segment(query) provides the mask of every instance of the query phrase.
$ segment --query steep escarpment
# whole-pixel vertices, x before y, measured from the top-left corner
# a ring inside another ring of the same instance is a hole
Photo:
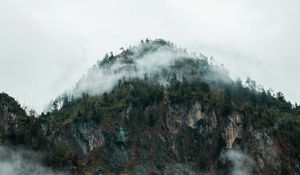
[[[63,169],[73,174],[190,174],[206,173],[211,174],[296,174],[300,172],[299,164],[300,158],[300,126],[299,121],[300,107],[292,104],[285,99],[282,93],[274,94],[270,91],[258,87],[255,81],[249,79],[245,82],[232,80],[223,66],[219,66],[203,55],[198,56],[191,54],[169,42],[162,40],[146,41],[141,42],[139,46],[134,46],[124,50],[118,55],[106,55],[103,60],[98,62],[86,75],[81,78],[74,89],[56,99],[50,107],[48,112],[42,114],[37,118],[27,116],[21,108],[18,113],[8,106],[15,106],[6,103],[0,107],[2,121],[0,125],[7,129],[1,130],[2,143],[25,145],[27,149],[36,149],[45,153],[44,164],[56,168]],[[26,135],[25,141],[12,142],[13,138],[9,133],[13,133],[16,137]]]
[[[282,168],[285,163],[285,159],[295,162],[298,162],[285,153],[283,160],[278,142],[272,133],[254,129],[249,121],[251,116],[239,111],[233,111],[228,114],[224,114],[223,112],[201,98],[197,100],[184,100],[180,102],[165,101],[167,97],[155,100],[147,105],[143,106],[145,103],[130,101],[119,108],[113,105],[108,107],[105,103],[116,100],[113,96],[119,96],[119,90],[115,90],[114,94],[107,94],[107,97],[90,102],[91,106],[96,108],[93,114],[84,116],[79,120],[66,124],[65,128],[60,130],[60,135],[65,135],[64,139],[53,137],[57,142],[62,141],[67,145],[83,145],[77,142],[85,143],[85,146],[75,148],[82,157],[88,156],[88,159],[83,158],[91,172],[112,172],[118,174],[124,172],[132,173],[143,172],[159,174],[171,174],[177,172],[176,174],[205,172],[215,174],[230,174],[232,169],[236,168],[232,161],[241,157],[245,159],[245,165],[238,167],[242,173],[257,174],[279,174],[283,172]],[[136,91],[137,82],[125,83],[122,88],[130,89],[129,94]],[[87,123],[94,123],[89,125],[90,135],[85,137],[84,136],[86,132],[78,123],[84,126]],[[290,172],[298,172],[297,167],[290,166]],[[120,101],[115,101],[113,104],[123,103]],[[244,166],[247,166],[248,170],[244,172]],[[73,133],[74,135],[70,137],[68,133]],[[160,92],[158,87],[155,92]],[[95,120],[98,116],[101,120]],[[74,133],[74,127],[78,130]],[[98,144],[88,144],[90,143],[100,143]]]

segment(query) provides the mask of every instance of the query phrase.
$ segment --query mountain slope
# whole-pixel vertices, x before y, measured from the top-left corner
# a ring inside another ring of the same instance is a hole
[[[244,83],[239,80],[235,81],[230,78],[224,68],[215,64],[202,55],[196,56],[178,48],[172,43],[162,40],[147,40],[139,45],[124,50],[118,55],[106,55],[104,59],[96,64],[77,84],[73,90],[55,100],[48,113],[42,115],[38,118],[31,118],[27,130],[32,132],[26,134],[39,143],[34,147],[48,154],[44,161],[47,165],[68,170],[72,173],[87,174],[120,173],[137,174],[197,174],[201,173],[216,174],[296,174],[300,173],[299,165],[300,145],[300,128],[299,123],[300,107],[285,100],[281,92],[276,94],[258,87],[254,81],[249,79]],[[26,143],[28,148],[32,148],[31,144]]]

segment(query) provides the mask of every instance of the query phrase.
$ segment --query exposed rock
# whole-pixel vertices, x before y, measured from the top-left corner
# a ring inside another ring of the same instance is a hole
[[[102,146],[104,142],[104,138],[102,134],[101,128],[96,125],[95,122],[91,121],[78,121],[76,122],[63,127],[64,129],[60,128],[62,129],[57,130],[53,136],[56,142],[57,142],[61,141],[66,142],[70,145],[78,149],[83,153],[86,154],[94,149]]]
[[[279,174],[285,172],[299,172],[299,162],[296,155],[292,157],[285,155],[281,157],[283,151],[271,134],[261,131],[253,130],[249,114],[242,114],[233,111],[231,115],[224,117],[221,112],[207,104],[195,101],[189,106],[182,104],[162,104],[156,103],[143,107],[138,107],[131,104],[127,105],[122,109],[102,118],[99,124],[91,118],[77,119],[68,123],[49,123],[41,123],[40,128],[26,129],[30,117],[26,117],[19,113],[15,113],[6,105],[0,106],[0,139],[5,140],[13,133],[19,137],[30,142],[30,145],[37,148],[41,141],[33,132],[41,130],[39,134],[49,139],[49,143],[56,145],[62,142],[69,147],[73,152],[63,155],[67,160],[66,167],[73,170],[75,166],[90,166],[91,171],[99,174],[108,172],[115,174],[120,174],[126,172],[130,174],[197,174],[201,172],[224,175],[234,172],[245,172],[249,174]],[[251,164],[246,171],[240,171],[245,167]],[[229,152],[237,149],[238,152]],[[94,162],[96,156],[98,162]],[[290,162],[286,164],[285,159]],[[236,164],[235,168],[232,164]]]
[[[204,115],[201,110],[201,104],[197,101],[191,108],[188,113],[187,116],[186,122],[188,126],[194,129],[196,128],[196,125],[199,120],[204,118]]]
[[[184,116],[186,116],[187,109],[185,107],[177,105],[169,105],[168,110],[166,117],[166,125],[169,130],[172,134],[174,134],[178,133],[178,130],[182,127],[185,122],[185,120]]]
[[[241,115],[236,113],[229,115],[227,118],[227,123],[224,129],[223,139],[224,138],[226,142],[226,148],[232,148],[233,144],[236,139],[237,138],[241,138],[242,136],[242,132],[243,130],[241,116]]]
[[[280,173],[281,169],[280,170],[281,165],[281,161],[279,156],[278,155],[277,150],[278,152],[277,147],[272,139],[266,133],[261,133],[256,131],[248,132],[245,138],[242,142],[241,145],[245,151],[254,156],[258,165],[258,166],[261,171],[266,168],[271,170],[273,173],[278,174]]]
[[[166,118],[166,122],[167,126],[171,133],[175,134],[176,133],[177,133],[179,128],[182,127],[186,126],[191,128],[194,129],[198,128],[200,134],[205,133],[211,133],[217,126],[217,120],[216,116],[215,111],[211,111],[205,110],[207,111],[202,112],[202,108],[200,102],[196,101],[192,106],[190,109],[181,105],[171,105],[169,106]]]

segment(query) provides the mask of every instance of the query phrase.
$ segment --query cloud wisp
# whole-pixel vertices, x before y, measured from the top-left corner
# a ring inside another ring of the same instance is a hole
[[[223,67],[208,61],[209,59],[205,56],[201,54],[198,56],[194,53],[189,53],[184,49],[178,48],[172,43],[161,39],[157,39],[152,41],[142,42],[138,45],[127,49],[115,56],[111,55],[106,57],[91,68],[86,75],[82,77],[76,85],[74,89],[67,92],[68,95],[77,97],[82,95],[82,93],[87,93],[91,95],[101,95],[102,93],[110,91],[115,86],[116,86],[119,80],[125,80],[137,78],[142,79],[146,77],[162,85],[166,85],[172,76],[176,75],[177,80],[182,81],[183,77],[188,81],[192,81],[201,79],[208,82],[214,82],[218,83],[231,81],[227,71]]]
[[[253,159],[244,153],[242,151],[233,149],[230,149],[221,155],[221,161],[225,162],[228,161],[232,164],[231,171],[230,170],[231,175],[251,175],[253,171],[254,161]]]
[[[87,75],[83,76],[77,84],[73,91],[69,92],[75,96],[79,96],[83,93],[88,93],[92,95],[98,95],[110,90],[117,84],[119,79],[140,78],[144,78],[145,75],[152,76],[153,74],[160,73],[163,69],[167,69],[177,61],[181,58],[186,57],[191,57],[191,55],[186,52],[180,51],[169,46],[163,46],[156,44],[150,43],[147,49],[155,49],[155,51],[149,51],[144,53],[147,48],[147,44],[140,46],[131,48],[127,51],[133,54],[122,54],[127,52],[125,51],[120,54],[115,56],[116,60],[112,65],[106,66],[102,66],[96,65],[90,69]],[[165,83],[166,79],[160,79],[160,83]]]
[[[67,173],[54,170],[48,167],[44,166],[40,163],[42,158],[41,155],[35,152],[23,150],[23,149],[16,148],[14,149],[2,146],[0,146],[0,175],[67,175]]]

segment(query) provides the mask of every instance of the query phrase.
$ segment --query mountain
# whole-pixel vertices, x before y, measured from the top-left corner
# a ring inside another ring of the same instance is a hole
[[[275,94],[270,90],[265,90],[254,81],[248,78],[246,82],[231,79],[226,69],[203,55],[190,54],[185,49],[177,48],[173,43],[160,39],[142,41],[139,45],[123,49],[119,55],[107,54],[104,58],[91,68],[89,72],[80,79],[74,88],[56,99],[50,107],[48,112],[36,117],[27,115],[14,99],[3,93],[0,97],[0,136],[2,145],[9,146],[22,146],[30,150],[37,150],[45,155],[41,161],[47,166],[73,174],[229,174],[300,174],[300,107],[287,101],[281,92]]]

